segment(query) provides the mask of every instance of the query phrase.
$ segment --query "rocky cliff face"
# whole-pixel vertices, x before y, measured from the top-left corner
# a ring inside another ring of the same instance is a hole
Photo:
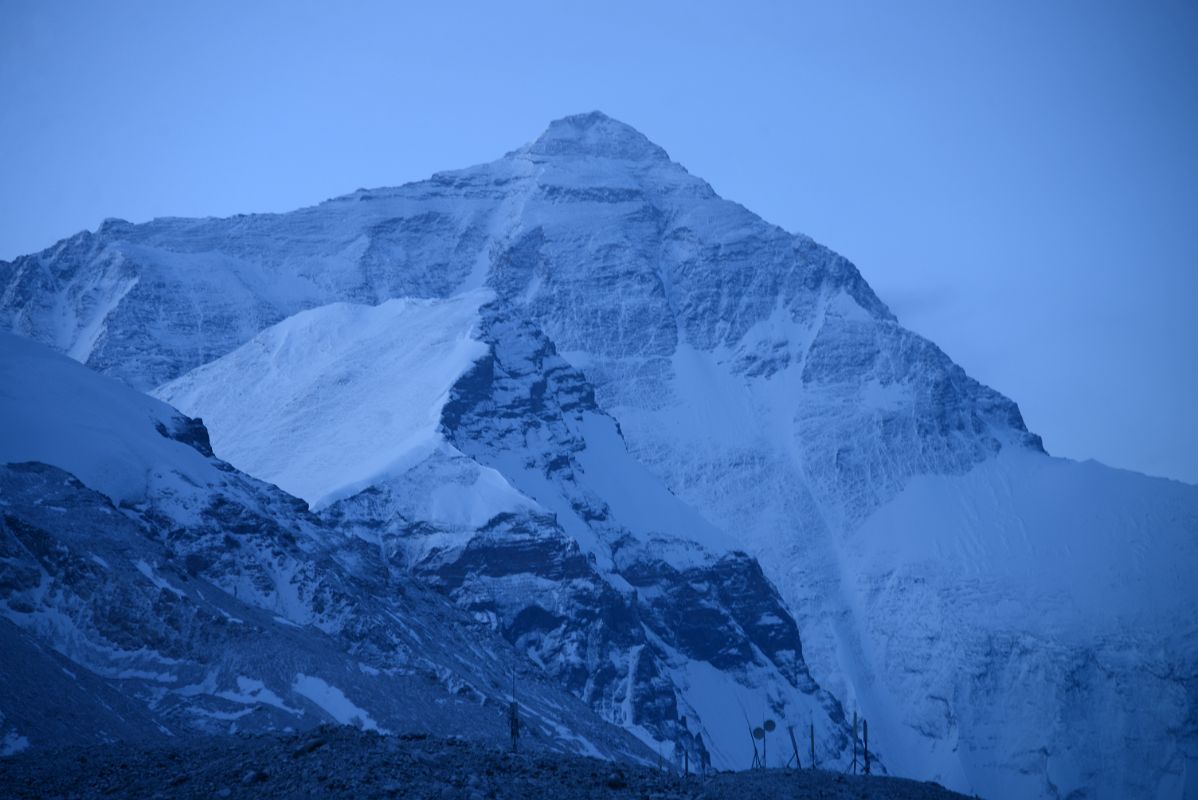
[[[106,225],[0,267],[0,310],[8,326],[146,391],[173,380],[201,387],[219,357],[244,358],[261,330],[332,302],[378,304],[396,297],[478,305],[474,335],[488,351],[456,372],[446,398],[433,397],[429,445],[413,463],[384,463],[358,494],[322,510],[366,531],[530,652],[556,653],[546,665],[612,720],[622,691],[614,677],[588,687],[561,654],[640,646],[611,625],[598,644],[555,618],[619,601],[646,632],[682,624],[668,604],[709,603],[733,620],[742,601],[695,589],[695,569],[749,586],[752,567],[734,552],[757,558],[788,614],[770,637],[788,638],[790,616],[803,642],[791,672],[760,645],[762,633],[741,623],[731,647],[767,666],[773,685],[805,695],[803,674],[871,719],[871,739],[891,769],[992,796],[1185,795],[1194,776],[1195,591],[1182,576],[1198,565],[1198,489],[1047,457],[1009,399],[969,378],[934,345],[903,328],[850,263],[805,237],[784,232],[716,194],[634,130],[599,113],[555,121],[540,139],[494,162],[397,188],[365,190],[290,214]],[[697,646],[686,654],[655,632],[642,683],[643,706],[688,720],[687,697],[724,697],[671,664],[713,664],[720,654]],[[657,501],[620,508],[643,485],[669,495],[674,524],[648,513]],[[543,557],[546,578],[517,580],[504,563]],[[459,557],[496,597],[445,571]],[[528,586],[567,586],[558,609]],[[742,565],[736,579],[720,572],[720,563]],[[218,451],[224,425],[211,424]]]
[[[850,732],[839,703],[813,681],[804,662],[798,629],[774,587],[765,579],[757,563],[684,505],[628,455],[618,424],[596,406],[593,390],[582,374],[562,359],[541,331],[498,302],[482,307],[478,335],[491,349],[455,386],[441,414],[446,437],[461,452],[507,476],[515,487],[549,511],[564,540],[585,545],[592,571],[606,583],[604,595],[591,609],[560,609],[546,618],[523,589],[508,593],[527,629],[511,633],[549,643],[555,652],[535,654],[543,664],[570,663],[569,653],[588,653],[601,667],[589,670],[582,696],[590,695],[614,722],[652,730],[654,739],[669,741],[676,725],[712,749],[718,766],[743,766],[747,737],[739,722],[764,707],[777,719],[819,721],[822,759],[828,764],[842,759],[851,748]],[[548,608],[559,606],[557,586],[552,586]],[[578,647],[574,636],[603,634]],[[694,676],[696,667],[707,671],[705,681]],[[599,628],[589,620],[604,619]]]
[[[806,667],[797,625],[759,566],[629,456],[618,425],[596,405],[593,389],[537,328],[504,303],[475,296],[476,317],[463,316],[460,300],[430,301],[395,311],[334,305],[305,312],[302,325],[285,323],[267,330],[237,350],[161,388],[160,395],[196,413],[202,409],[217,429],[236,423],[243,432],[232,446],[247,463],[270,468],[279,409],[304,409],[305,420],[282,423],[322,481],[304,485],[313,498],[342,497],[319,508],[328,527],[373,543],[399,568],[433,586],[523,651],[548,674],[611,722],[626,727],[668,758],[740,768],[753,760],[749,720],[770,716],[817,730],[820,761],[839,764],[851,753],[851,732],[840,704],[814,681]],[[389,438],[378,428],[373,441],[327,440],[324,432],[362,411],[360,398],[370,393],[382,408],[440,408],[435,431]],[[386,355],[412,326],[411,317],[423,322],[421,337],[447,343],[420,371],[408,364],[389,366]],[[340,492],[340,464],[379,463],[392,462],[358,493]],[[480,353],[446,390],[425,374],[442,368],[442,355],[465,350]],[[413,385],[429,385],[427,397],[412,399]],[[338,379],[295,380],[302,371]],[[311,362],[313,352],[329,358],[328,367]],[[280,477],[291,480],[292,468],[279,465]],[[448,326],[434,333],[434,319]]]

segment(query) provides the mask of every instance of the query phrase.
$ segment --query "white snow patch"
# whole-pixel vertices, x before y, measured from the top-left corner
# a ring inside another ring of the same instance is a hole
[[[107,677],[122,680],[146,680],[164,683],[172,683],[177,680],[177,676],[169,673],[159,673],[146,670],[132,669],[124,669],[113,671],[93,670]]]
[[[19,734],[15,731],[9,731],[0,742],[0,757],[12,756],[29,748],[30,744],[29,740],[24,736]]]
[[[327,713],[340,724],[350,724],[358,726],[365,730],[373,730],[383,732],[367,712],[354,704],[341,690],[318,677],[310,676],[300,673],[296,677],[292,690],[308,699]]]
[[[587,738],[570,730],[567,726],[547,717],[541,716],[540,718],[552,727],[561,742],[570,742],[579,754],[599,759],[605,759],[604,754]]]
[[[212,692],[213,695],[236,703],[250,705],[264,704],[272,706],[291,714],[302,715],[302,710],[292,708],[286,705],[281,697],[266,687],[264,682],[243,676],[238,676],[237,680],[238,692],[228,690]]]
[[[499,513],[537,507],[534,503],[515,490],[499,472],[491,468],[480,465],[469,483],[444,482],[434,487],[427,497],[426,513],[419,518],[450,528],[479,528]]]
[[[445,531],[474,531],[501,513],[516,513],[539,508],[538,504],[515,489],[500,472],[464,455],[450,444],[442,442],[434,453],[396,479],[388,482],[389,502],[393,503],[396,512],[410,519],[419,519]]]
[[[74,342],[66,353],[73,359],[85,364],[91,354],[97,341],[104,330],[107,317],[117,308],[123,299],[137,284],[140,279],[136,276],[111,281],[105,292],[101,295],[103,299],[100,306],[92,310],[90,318],[83,323],[75,334]],[[102,273],[100,277],[106,277],[106,273]],[[118,262],[122,257],[117,255]]]
[[[157,575],[155,571],[151,565],[143,559],[139,559],[135,565],[138,571],[159,588],[173,593],[180,597],[185,597],[184,593],[176,588],[164,579]]]
[[[207,709],[196,706],[189,706],[186,710],[193,715],[206,717],[223,721],[233,721],[241,718],[253,712],[254,708],[246,708],[232,712]]]

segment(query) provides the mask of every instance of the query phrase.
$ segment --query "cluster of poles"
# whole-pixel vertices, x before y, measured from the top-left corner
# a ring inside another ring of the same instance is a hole
[[[861,719],[862,743],[860,754],[862,758],[859,763],[858,736],[858,715],[854,711],[852,739],[853,751],[851,764],[847,770],[856,775],[859,767],[865,775],[870,775],[871,767],[868,740],[868,721]],[[767,756],[768,734],[776,730],[777,726],[774,720],[766,718],[760,726],[750,728],[750,735],[753,752],[752,769],[764,769],[767,765]],[[792,754],[782,767],[790,768],[792,764],[798,769],[802,769],[801,759],[794,726],[787,726],[787,731],[792,749]],[[816,753],[814,723],[809,724],[809,768],[818,768]],[[760,752],[757,745],[760,740],[761,744]]]
[[[760,726],[750,728],[750,736],[753,749],[752,769],[764,769],[767,765],[768,734],[774,732],[777,727],[775,720],[766,718]],[[515,674],[513,672],[512,700],[509,706],[510,743],[513,752],[518,751],[521,725],[516,694]],[[868,720],[861,719],[862,736],[861,761],[862,774],[869,775],[871,771],[868,734]],[[794,726],[786,726],[792,750],[792,754],[782,768],[790,768],[792,762],[796,769],[802,769],[801,759]],[[856,774],[859,766],[858,755],[858,715],[854,711],[852,739],[853,751],[851,764],[847,771]],[[818,768],[816,753],[814,723],[809,724],[809,768]],[[690,776],[690,753],[687,747],[676,748],[676,752],[681,749],[683,776]],[[702,773],[706,773],[708,764],[705,751],[701,751],[702,762],[699,766]],[[760,752],[756,744],[761,741]],[[661,764],[659,751],[659,769]]]
[[[852,759],[846,773],[871,775],[871,758],[869,748],[869,734],[868,721],[861,719],[854,711],[852,735]],[[759,727],[749,724],[750,739],[753,749],[752,769],[765,769],[768,765],[768,735],[778,729],[776,721],[766,718]],[[795,725],[786,727],[792,753],[782,768],[803,768]],[[689,776],[691,772],[689,748],[677,741],[675,749],[675,768],[681,776]],[[816,753],[816,740],[814,724],[810,723],[808,733],[809,758],[807,767],[816,770],[819,766]],[[698,765],[700,774],[706,774],[709,767],[705,751],[701,750],[700,754],[702,763]],[[659,750],[658,769],[664,767]]]

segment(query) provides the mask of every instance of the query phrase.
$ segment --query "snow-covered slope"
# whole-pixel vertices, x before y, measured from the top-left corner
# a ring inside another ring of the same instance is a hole
[[[0,416],[5,436],[0,437],[0,464],[38,461],[59,466],[118,504],[144,501],[148,494],[163,491],[166,486],[208,485],[219,482],[222,476],[204,450],[180,445],[176,438],[182,433],[202,430],[172,408],[112,380],[98,380],[95,374],[66,358],[52,356],[42,344],[3,333],[0,337]]]
[[[518,675],[527,746],[649,761],[653,753],[556,686],[485,627],[478,626],[436,595],[405,579],[375,546],[323,526],[301,502],[238,472],[212,456],[204,427],[156,401],[28,340],[0,333],[0,599],[0,732],[5,752],[98,740],[141,739],[186,733],[301,728],[332,721],[378,730],[435,732],[505,740],[512,678]]]
[[[803,236],[784,232],[716,194],[633,129],[598,113],[557,120],[540,138],[497,161],[397,188],[365,190],[288,214],[130,224],[116,221],[0,267],[0,317],[9,328],[43,342],[148,391],[237,349],[266,327],[307,309],[334,302],[378,304],[391,298],[453,298],[485,287],[500,307],[536,329],[593,391],[595,405],[617,423],[628,453],[678,500],[760,560],[799,625],[804,663],[817,683],[875,721],[871,739],[891,769],[991,796],[1185,796],[1198,772],[1193,636],[1184,623],[1167,633],[1143,624],[1158,600],[1125,590],[1114,613],[1084,596],[1072,606],[1014,580],[995,580],[978,592],[978,575],[1037,572],[1042,551],[1017,546],[1025,530],[1078,552],[1095,537],[1066,594],[1088,583],[1169,585],[1169,569],[1198,572],[1191,549],[1198,490],[1097,467],[1049,461],[1010,400],[971,379],[934,345],[903,328],[847,261]],[[477,452],[445,433],[454,450],[435,451],[467,487],[483,465],[545,510],[566,483],[539,497],[524,466],[509,464],[496,436]],[[406,488],[363,494],[342,519],[377,520],[399,510],[414,526],[429,506],[420,490],[442,483],[438,469],[405,472]],[[1175,583],[1179,620],[1198,617],[1198,591]],[[950,570],[927,558],[929,543],[961,541]],[[1062,487],[1040,502],[1021,500],[1048,474]],[[545,452],[587,441],[590,431],[544,441]],[[1119,643],[1120,671],[1108,667],[1111,642]],[[1159,687],[1169,688],[1171,701],[1149,704]],[[1113,680],[1128,702],[1107,702]],[[929,484],[946,493],[912,501]],[[998,492],[1007,473],[1019,493]],[[1043,707],[1051,725],[1026,710]],[[1130,731],[1133,748],[1111,731]]]
[[[481,290],[444,301],[391,300],[374,307],[341,303],[298,314],[259,334],[242,348],[161,388],[155,394],[186,413],[205,418],[216,449],[236,467],[305,500],[316,509],[405,471],[437,449],[440,411],[452,385],[486,349],[470,336],[479,306],[490,294]]]

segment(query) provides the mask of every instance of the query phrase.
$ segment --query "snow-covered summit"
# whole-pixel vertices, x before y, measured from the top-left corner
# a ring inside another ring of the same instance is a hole
[[[552,122],[544,133],[533,142],[517,152],[536,156],[609,158],[627,161],[670,161],[666,151],[654,143],[634,128],[598,111],[564,117]]]

